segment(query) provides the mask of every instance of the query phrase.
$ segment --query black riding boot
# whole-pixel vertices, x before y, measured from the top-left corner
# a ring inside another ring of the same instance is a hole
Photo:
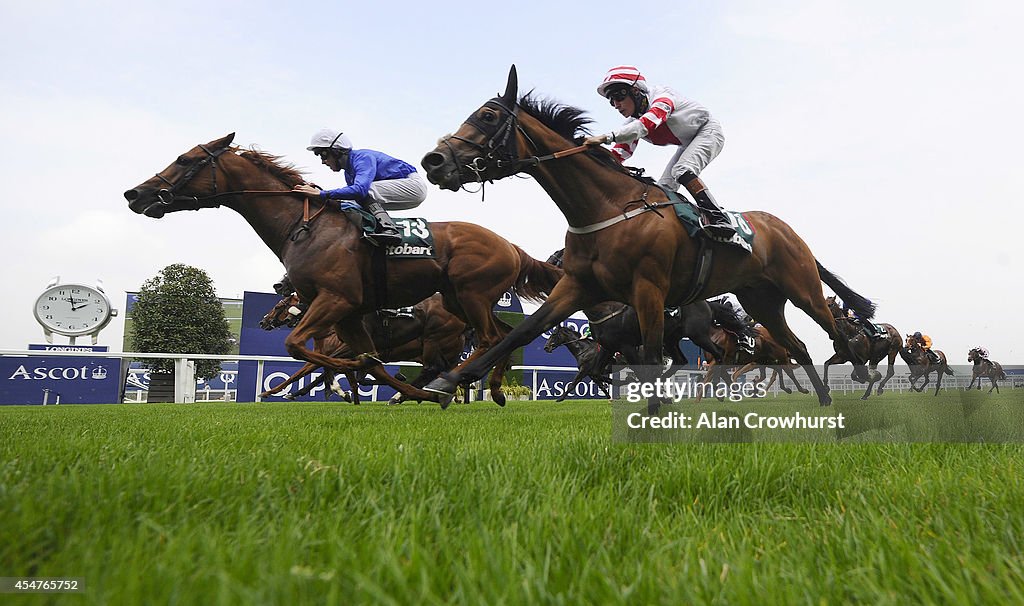
[[[378,226],[372,237],[381,245],[391,245],[401,243],[402,238],[391,218],[387,212],[379,202],[367,202],[365,208],[373,215],[377,222]]]
[[[690,192],[698,206],[703,213],[707,222],[702,228],[714,239],[729,240],[736,234],[735,229],[724,212],[718,205],[699,177],[691,173],[686,173],[677,180]]]

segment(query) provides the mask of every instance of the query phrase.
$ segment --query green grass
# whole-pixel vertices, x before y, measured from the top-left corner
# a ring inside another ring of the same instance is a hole
[[[435,405],[231,404],[0,407],[0,576],[83,576],[86,593],[60,596],[60,602],[89,604],[590,603],[1023,603],[1024,599],[1024,445],[935,444],[620,444],[611,442],[609,405],[598,402],[512,402],[503,410],[489,403],[457,405],[442,413]],[[4,596],[3,603],[46,603],[55,596]]]

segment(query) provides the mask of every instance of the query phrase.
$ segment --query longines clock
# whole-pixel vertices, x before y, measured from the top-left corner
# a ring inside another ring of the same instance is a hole
[[[34,310],[35,317],[42,327],[48,343],[53,343],[53,333],[61,334],[69,337],[72,345],[78,336],[91,335],[93,345],[97,342],[99,333],[117,313],[100,285],[92,286],[68,283],[59,283],[59,277],[51,281],[45,290],[36,299]]]

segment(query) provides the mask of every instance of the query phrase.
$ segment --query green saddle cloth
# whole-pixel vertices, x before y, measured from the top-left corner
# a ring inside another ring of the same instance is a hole
[[[668,196],[677,216],[687,230],[688,234],[692,237],[707,236],[702,228],[699,210],[692,203],[675,192],[663,188],[664,193]],[[730,241],[724,243],[737,246],[749,252],[752,248],[755,235],[754,230],[740,212],[724,211],[734,228],[736,233]]]

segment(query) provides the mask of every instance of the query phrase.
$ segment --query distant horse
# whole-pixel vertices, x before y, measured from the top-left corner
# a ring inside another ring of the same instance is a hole
[[[938,363],[933,363],[921,344],[913,335],[907,335],[905,340],[906,346],[900,350],[900,355],[910,368],[910,375],[909,379],[911,386],[915,391],[922,392],[929,381],[929,374],[933,372],[937,373],[937,382],[934,396],[938,394],[944,374],[954,376],[953,371],[949,368],[945,354],[938,350],[932,350],[938,359]],[[920,387],[915,386],[917,379],[923,376],[924,380]]]
[[[977,381],[977,389],[981,390],[981,379],[986,377],[990,379],[992,386],[988,393],[995,389],[996,393],[999,393],[997,381],[1007,379],[1006,375],[1000,363],[988,360],[986,356],[982,354],[982,348],[978,347],[969,350],[968,361],[973,362],[972,377],[971,383],[966,390],[972,389]]]
[[[873,386],[878,382],[877,394],[881,396],[885,385],[895,373],[894,362],[903,345],[903,340],[899,331],[890,324],[879,324],[886,332],[881,338],[869,338],[858,324],[847,316],[836,301],[836,297],[830,296],[826,301],[840,331],[849,341],[850,349],[856,353],[859,359],[867,361],[869,366],[866,379],[867,387],[861,399],[865,400],[870,396]],[[847,363],[849,360],[837,352],[824,363],[823,379],[827,386],[828,378],[829,365]],[[877,369],[878,363],[888,356],[887,373],[883,379]],[[855,368],[855,376],[862,373],[858,373]]]
[[[373,341],[375,348],[383,362],[397,362],[401,361],[420,362],[424,368],[409,385],[420,387],[436,377],[439,373],[456,365],[465,349],[466,324],[445,309],[441,295],[436,294],[411,307],[411,315],[396,314],[393,310],[382,310],[365,316],[363,322]],[[298,295],[292,295],[281,300],[260,322],[261,327],[267,330],[293,322],[298,303]],[[320,339],[315,348],[332,356],[344,358],[352,357],[353,353],[333,332]],[[260,395],[265,397],[279,392],[289,385],[320,367],[308,362],[287,380]],[[351,390],[341,396],[355,404],[359,404],[359,372],[345,371]],[[285,398],[290,399],[304,395],[319,383],[333,387],[334,371],[325,368],[322,379]],[[396,393],[388,403],[396,404],[405,400],[401,393]]]
[[[734,310],[717,302],[709,302],[702,299],[665,313],[663,346],[665,355],[671,358],[674,365],[686,366],[689,362],[679,346],[681,340],[686,337],[716,359],[724,355],[719,346],[710,337],[710,329],[716,322],[739,334],[745,330],[745,323]],[[638,316],[634,307],[615,301],[607,301],[582,309],[588,319],[593,339],[605,349],[622,354],[629,366],[638,366],[643,363],[640,347],[643,343]],[[550,256],[547,262],[560,267],[564,250],[559,250]]]
[[[779,373],[780,369],[789,376],[800,392],[805,394],[810,392],[800,384],[793,371],[794,366],[791,355],[781,344],[776,341],[765,327],[758,325],[744,331],[754,337],[753,353],[739,347],[737,333],[716,325],[711,330],[711,337],[723,351],[723,357],[709,362],[709,368],[704,380],[705,383],[715,383],[719,377],[728,384],[737,380],[739,376],[755,368],[760,368],[760,377],[756,382],[763,382],[767,376],[767,368],[772,367],[773,375],[768,387],[778,378],[781,389],[788,394],[793,392],[786,386],[783,376]],[[723,372],[729,368],[735,368],[730,377]]]
[[[234,133],[187,151],[159,173],[124,194],[132,211],[158,219],[170,212],[225,206],[241,214],[282,262],[297,293],[310,306],[286,340],[286,349],[292,357],[339,371],[366,371],[410,398],[437,400],[437,395],[398,381],[389,375],[374,356],[374,344],[362,321],[363,316],[380,308],[410,306],[440,291],[447,309],[474,328],[479,347],[470,360],[499,342],[512,328],[494,316],[493,306],[510,287],[521,297],[540,301],[550,290],[563,272],[528,256],[523,250],[484,227],[462,222],[421,223],[412,230],[425,234],[428,226],[433,239],[432,258],[384,258],[382,250],[362,242],[361,230],[344,215],[290,191],[304,180],[301,174],[276,157],[262,152],[231,147]],[[343,360],[308,349],[307,340],[334,330],[356,358]],[[487,366],[497,364],[490,378],[491,396],[500,406],[506,401],[500,385],[511,352],[503,352]],[[374,269],[377,264],[386,268],[386,278]]]
[[[664,334],[664,309],[732,291],[750,314],[767,328],[807,371],[822,406],[832,402],[813,365],[808,350],[787,324],[783,313],[787,300],[809,315],[826,332],[838,350],[859,361],[837,329],[825,303],[821,285],[823,280],[863,317],[870,318],[875,308],[818,262],[804,241],[783,221],[765,212],[745,212],[744,227],[756,233],[751,254],[737,247],[690,236],[661,189],[630,175],[604,148],[571,148],[590,120],[580,109],[537,100],[531,94],[517,100],[517,76],[513,65],[504,94],[486,102],[421,160],[430,182],[455,192],[468,182],[490,182],[524,172],[537,179],[569,223],[563,260],[565,273],[543,305],[510,333],[499,345],[450,374],[444,374],[426,387],[447,397],[458,383],[482,377],[493,364],[574,312],[610,300],[627,304],[636,309],[643,339],[644,381],[660,376]],[[647,412],[656,414],[661,400],[650,398]],[[699,263],[711,255],[713,263]]]
[[[563,393],[555,402],[562,402],[584,377],[591,377],[600,391],[610,398],[610,391],[606,388],[611,385],[610,369],[613,353],[597,344],[593,339],[583,337],[576,331],[565,326],[559,326],[554,328],[544,347],[545,352],[550,353],[559,347],[564,345],[576,359],[578,371]]]

